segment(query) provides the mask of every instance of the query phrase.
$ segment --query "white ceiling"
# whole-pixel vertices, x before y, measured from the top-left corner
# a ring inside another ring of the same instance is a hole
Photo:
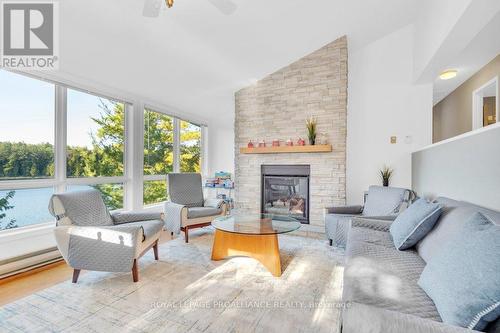
[[[434,83],[434,93],[433,95],[434,105],[438,103],[492,60],[500,53],[500,39],[498,35],[500,31],[500,13],[495,16],[463,51],[460,55],[444,69],[457,69],[458,73],[455,78],[447,80],[436,79]]]
[[[66,73],[140,96],[209,120],[214,119],[230,125],[234,111],[234,92],[344,35],[348,36],[350,52],[414,21],[416,0],[233,0],[238,6],[236,12],[229,16],[221,14],[208,0],[176,0],[173,8],[162,11],[158,18],[147,18],[142,16],[144,0],[66,0],[59,2],[61,11],[60,46],[61,50],[60,70]]]

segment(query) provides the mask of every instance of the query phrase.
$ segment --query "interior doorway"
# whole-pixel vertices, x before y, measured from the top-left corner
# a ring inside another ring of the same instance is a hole
[[[497,76],[478,89],[473,92],[473,130],[491,125],[495,123],[499,120],[500,111],[499,109],[498,86],[498,76]]]

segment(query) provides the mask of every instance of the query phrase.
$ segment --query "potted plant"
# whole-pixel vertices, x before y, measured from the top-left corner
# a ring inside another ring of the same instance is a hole
[[[317,133],[316,132],[317,121],[314,117],[310,117],[310,118],[306,120],[306,126],[308,133],[309,144],[311,145],[315,145],[316,137]]]
[[[383,186],[388,187],[389,185],[390,179],[394,171],[394,170],[386,166],[384,166],[380,171],[380,175],[382,179],[383,185]]]

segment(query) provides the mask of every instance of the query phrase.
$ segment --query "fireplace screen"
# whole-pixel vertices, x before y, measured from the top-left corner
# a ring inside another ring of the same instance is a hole
[[[309,166],[280,166],[275,165],[271,166],[263,166],[262,183],[263,187],[262,194],[262,212],[265,213],[290,216],[295,218],[304,223],[308,223],[309,217]]]

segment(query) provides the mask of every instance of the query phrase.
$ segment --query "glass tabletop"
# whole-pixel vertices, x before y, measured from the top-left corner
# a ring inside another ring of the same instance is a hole
[[[222,231],[234,233],[256,235],[268,235],[288,233],[299,229],[301,225],[299,221],[291,217],[287,216],[268,214],[236,214],[216,218],[211,224],[217,229]]]

